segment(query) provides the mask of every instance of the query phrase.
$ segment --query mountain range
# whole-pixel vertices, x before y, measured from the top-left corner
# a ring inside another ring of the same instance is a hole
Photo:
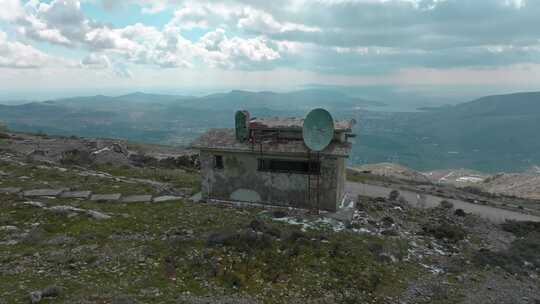
[[[94,137],[124,138],[135,141],[177,145],[187,145],[199,134],[212,127],[232,127],[234,113],[237,109],[247,109],[255,116],[303,116],[311,109],[317,107],[328,108],[336,118],[354,118],[359,122],[355,131],[359,136],[354,145],[350,162],[359,163],[397,161],[419,170],[425,170],[464,167],[484,171],[520,171],[540,163],[540,134],[540,92],[519,93],[504,95],[489,96],[456,105],[425,109],[419,112],[390,112],[386,110],[389,100],[378,101],[351,96],[346,93],[329,89],[314,88],[306,90],[285,93],[265,92],[232,91],[199,97],[191,96],[147,94],[139,92],[115,97],[99,95],[32,102],[20,105],[0,105],[0,119],[14,130]]]

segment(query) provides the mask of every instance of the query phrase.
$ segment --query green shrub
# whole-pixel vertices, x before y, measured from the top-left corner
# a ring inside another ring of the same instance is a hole
[[[501,225],[504,231],[510,232],[519,237],[523,237],[533,232],[539,232],[540,234],[540,222],[524,221],[525,222],[511,221],[507,221]]]
[[[502,268],[511,273],[521,273],[526,272],[527,268],[531,269],[540,267],[540,255],[537,253],[540,252],[540,233],[536,232],[530,234],[526,237],[515,240],[507,250],[498,252],[494,252],[486,249],[482,249],[477,252],[473,259],[474,263],[480,266],[497,266]]]
[[[422,227],[424,234],[431,235],[438,239],[445,239],[451,242],[456,242],[465,238],[466,234],[465,230],[461,227],[457,225],[443,222],[439,224],[427,224]]]
[[[393,201],[397,200],[400,195],[400,192],[396,190],[392,190],[389,194],[388,200]]]
[[[440,203],[440,207],[444,209],[452,209],[454,207],[453,203],[450,202],[446,200],[442,200]]]
[[[9,134],[7,134],[8,130],[7,126],[1,122],[0,123],[0,140],[2,139],[6,139],[10,138]]]

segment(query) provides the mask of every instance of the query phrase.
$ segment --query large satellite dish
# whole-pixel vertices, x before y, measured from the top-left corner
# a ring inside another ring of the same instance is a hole
[[[313,151],[323,151],[330,143],[334,136],[334,122],[330,113],[326,109],[317,108],[308,113],[303,124],[303,139],[306,146]]]

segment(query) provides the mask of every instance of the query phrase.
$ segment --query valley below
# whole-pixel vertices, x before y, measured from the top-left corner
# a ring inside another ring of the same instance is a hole
[[[392,110],[392,101],[374,101],[331,90],[309,89],[287,93],[235,91],[198,97],[136,93],[114,97],[100,96],[77,97],[6,106],[0,104],[0,119],[12,130],[56,135],[111,138],[182,147],[186,147],[197,137],[209,128],[234,127],[234,112],[241,109],[250,111],[251,117],[264,116],[291,116],[304,117],[309,110],[318,107],[325,107],[337,119],[355,119],[357,123],[353,131],[359,136],[354,141],[352,154],[349,161],[350,165],[357,165],[386,162],[399,163],[420,171],[427,171],[465,168],[491,174],[502,172],[523,173],[540,164],[540,138],[536,130],[540,129],[540,93],[524,93],[490,96],[452,106],[418,109],[412,108],[407,112]]]

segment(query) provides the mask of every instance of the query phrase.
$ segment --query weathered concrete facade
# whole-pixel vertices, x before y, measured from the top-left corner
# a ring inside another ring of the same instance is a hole
[[[307,174],[279,172],[264,172],[259,170],[258,165],[261,156],[257,153],[235,153],[215,151],[201,151],[200,156],[202,179],[202,190],[203,198],[207,198],[237,201],[264,202],[276,205],[304,208],[315,208],[317,194],[315,185],[311,185],[311,193],[308,194],[308,181],[311,177],[311,183],[315,182],[316,178]],[[323,157],[321,161],[321,171],[319,183],[319,199],[320,209],[335,210],[337,201],[340,201],[343,195],[345,180],[344,169],[344,158]],[[286,156],[264,155],[263,158],[280,159],[306,161],[307,158]],[[216,156],[223,156],[223,169],[214,168],[214,160]]]
[[[286,140],[280,139],[267,140],[263,142],[240,142],[236,140],[234,130],[230,129],[212,129],[193,143],[193,147],[200,151],[200,158],[202,181],[202,195],[203,199],[252,202],[299,208],[313,208],[334,211],[343,198],[345,183],[345,161],[350,150],[350,144],[342,141],[337,140],[318,155],[308,150],[300,139],[291,139],[290,134]],[[337,133],[336,138],[346,137]]]

